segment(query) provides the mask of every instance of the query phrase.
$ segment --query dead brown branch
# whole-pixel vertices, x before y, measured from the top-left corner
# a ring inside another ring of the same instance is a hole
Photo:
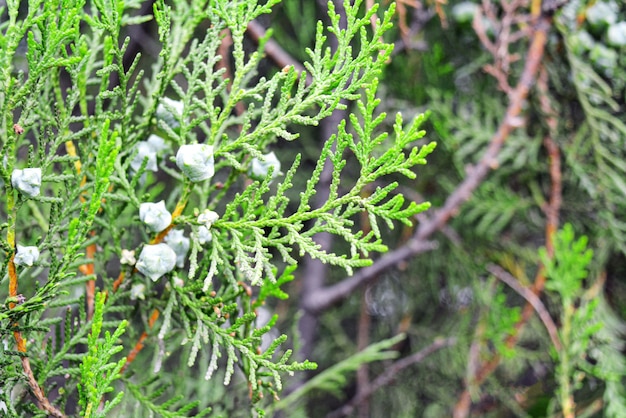
[[[527,36],[528,18],[517,10],[526,6],[527,1],[521,0],[501,1],[502,12],[501,17],[497,14],[495,5],[490,0],[482,0],[482,13],[478,12],[474,17],[472,25],[477,36],[487,51],[493,56],[494,62],[483,67],[485,71],[491,75],[497,80],[499,88],[510,96],[513,92],[509,82],[511,64],[522,58],[519,54],[511,52],[511,46],[521,39]]]
[[[22,366],[32,392],[38,402],[40,409],[45,410],[47,414],[56,418],[65,418],[65,414],[64,414],[58,409],[52,405],[45,395],[42,389],[35,378],[30,366],[30,362],[28,357],[22,357],[21,362],[22,362]]]

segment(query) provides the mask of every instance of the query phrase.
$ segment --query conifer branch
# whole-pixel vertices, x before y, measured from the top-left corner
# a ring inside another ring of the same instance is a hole
[[[265,53],[281,68],[287,68],[291,66],[300,74],[306,71],[305,67],[297,60],[289,54],[273,39],[269,39],[265,44]],[[266,36],[266,31],[258,21],[254,20],[247,25],[248,32],[257,43]],[[306,84],[310,85],[312,81],[310,74],[307,74]]]
[[[434,211],[427,222],[420,224],[413,237],[403,246],[384,255],[371,266],[361,270],[353,276],[306,296],[303,308],[318,312],[323,311],[349,296],[355,289],[372,280],[382,271],[398,263],[423,252],[435,249],[435,244],[429,242],[433,234],[443,228],[452,217],[457,214],[462,204],[467,201],[491,171],[498,167],[498,155],[504,143],[512,131],[520,127],[520,113],[529,93],[535,82],[543,55],[547,35],[550,25],[549,20],[544,16],[540,16],[535,24],[523,72],[518,83],[512,94],[503,120],[491,140],[488,148],[477,164],[469,169],[466,177],[448,197],[442,207]]]
[[[6,208],[8,216],[8,225],[6,242],[10,251],[8,259],[8,265],[9,287],[8,296],[10,301],[8,305],[9,310],[13,310],[19,305],[14,301],[18,299],[18,276],[15,262],[16,244],[17,212],[16,201],[15,197],[16,191],[10,182],[4,185],[6,200]],[[50,403],[34,375],[30,363],[28,356],[26,341],[19,328],[19,323],[17,321],[10,323],[12,328],[17,350],[20,355],[21,365],[27,381],[32,393],[37,400],[39,408],[51,415],[57,418],[62,418],[66,416]],[[15,142],[12,142],[13,147],[9,148],[9,152],[15,152]]]
[[[386,251],[379,222],[393,228],[395,221],[406,224],[429,205],[407,202],[390,176],[416,178],[414,169],[425,163],[435,144],[421,144],[423,115],[408,125],[397,114],[392,138],[381,132],[387,115],[378,113],[378,79],[393,48],[382,37],[392,27],[393,6],[378,18],[377,5],[362,14],[361,2],[328,3],[329,24],[318,24],[313,47],[306,51],[310,61],[300,65],[273,47],[268,34],[259,34],[257,51],[250,51],[243,34],[253,35],[255,18],[270,12],[278,0],[155,1],[153,17],[135,14],[142,1],[93,0],[87,9],[83,0],[29,0],[26,15],[13,0],[0,14],[10,16],[0,32],[0,77],[1,149],[0,173],[6,194],[7,239],[2,241],[10,296],[0,308],[3,336],[13,333],[18,349],[0,351],[3,367],[20,361],[40,408],[54,417],[63,416],[53,403],[76,415],[104,416],[123,399],[121,390],[105,400],[123,370],[138,365],[140,351],[159,322],[154,374],[160,373],[166,354],[178,349],[186,354],[189,367],[205,355],[207,379],[224,365],[224,383],[243,377],[250,389],[251,406],[261,412],[263,396],[279,397],[284,375],[317,367],[312,362],[290,362],[291,350],[282,348],[286,334],[266,341],[277,317],[262,325],[258,314],[265,299],[289,296],[281,286],[292,280],[298,257],[307,255],[348,270],[370,264],[372,253]],[[330,135],[303,190],[294,190],[301,156],[282,174],[278,157],[271,150],[277,141],[298,139],[298,126],[315,126],[337,110],[344,111],[354,102],[357,110]],[[162,50],[155,62],[144,62],[128,48],[132,41],[122,36],[124,26],[141,24],[154,17]],[[138,386],[122,381],[141,405],[163,416],[182,416],[198,406],[194,401],[175,409],[171,399],[158,406],[152,394],[144,394],[150,382]],[[148,314],[150,319],[126,360],[118,354],[130,340],[124,333],[127,317],[135,325]],[[258,75],[263,54],[268,52],[287,62],[282,71]],[[62,375],[67,385],[49,402],[43,391]],[[345,246],[322,248],[314,238],[324,234],[336,236]],[[34,286],[23,304],[17,288],[23,274]],[[8,367],[9,389],[22,379],[17,368]],[[312,203],[326,179],[328,195],[314,209]],[[349,158],[359,165],[356,180],[347,178]],[[24,140],[9,133],[14,113],[24,119],[13,125],[14,135],[29,135]],[[9,405],[23,415],[32,409],[29,404]],[[360,231],[359,217],[366,216],[372,230]],[[377,352],[350,363],[350,371],[364,358],[380,358]],[[381,185],[368,196],[361,192],[371,184]],[[62,306],[65,310],[65,322],[53,314]],[[338,44],[334,51],[327,50],[329,36]],[[166,190],[156,173],[169,176]],[[22,205],[31,210],[34,219],[17,209]],[[27,46],[24,61],[17,48],[23,43]],[[10,391],[1,390],[0,410]],[[205,38],[194,39],[202,22]],[[77,287],[87,286],[86,294],[75,296]],[[96,294],[96,283],[110,291]],[[70,404],[78,392],[79,405]],[[120,271],[115,280],[108,274]]]

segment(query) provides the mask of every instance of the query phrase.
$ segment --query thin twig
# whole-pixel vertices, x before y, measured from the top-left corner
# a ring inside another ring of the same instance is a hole
[[[357,406],[379,389],[384,386],[388,385],[394,380],[401,371],[415,364],[423,361],[424,359],[440,349],[456,344],[457,339],[453,337],[451,338],[437,338],[433,343],[419,351],[407,357],[401,359],[393,363],[366,388],[354,397],[346,404],[339,409],[327,415],[327,418],[337,418],[351,414]]]
[[[88,276],[94,275],[95,271],[93,260],[97,251],[96,243],[91,243],[86,249],[85,257],[88,261],[80,266],[79,265],[79,270],[83,275]],[[95,301],[95,278],[86,282],[86,313],[88,321],[92,319],[94,311]],[[74,142],[70,140],[65,142],[65,146],[67,154],[78,159],[74,163],[77,174],[81,174],[82,170],[82,164],[78,156]],[[84,192],[79,195],[80,202],[83,204],[88,200]],[[87,183],[87,175],[83,175],[80,186],[82,187]],[[95,234],[95,229],[89,232],[93,237]]]
[[[128,355],[125,363],[122,368],[120,373],[123,373],[134,360],[139,353],[143,349],[145,340],[148,336],[148,331],[143,331],[140,337],[135,345]],[[160,311],[155,308],[152,312],[148,322],[148,327],[150,331],[158,319],[160,315]]]
[[[541,300],[532,290],[521,285],[516,278],[499,266],[490,264],[486,269],[498,279],[506,284],[526,300],[533,308],[546,328],[547,331],[554,346],[557,350],[561,350],[562,346],[558,334],[558,329],[552,318]]]
[[[39,404],[40,409],[42,409],[47,412],[47,414],[52,416],[56,418],[65,418],[65,415],[61,411],[51,404],[45,395],[42,388],[39,385],[35,378],[30,366],[30,362],[28,357],[22,357],[21,361],[23,369],[27,377],[28,382],[31,389]]]
[[[559,213],[562,201],[562,180],[560,158],[560,150],[554,139],[556,137],[558,124],[557,116],[549,99],[548,84],[548,74],[544,66],[539,75],[537,85],[539,92],[539,100],[540,106],[544,114],[544,118],[548,127],[549,133],[544,139],[544,146],[548,152],[549,160],[549,169],[551,181],[551,191],[548,205],[545,209],[546,217],[546,247],[548,255],[552,257],[554,249],[552,237],[557,230],[559,225]]]
[[[357,334],[357,350],[361,351],[367,348],[370,343],[370,338],[371,318],[367,306],[368,306],[365,290],[362,294]],[[364,362],[357,370],[356,374],[357,394],[361,394],[369,388],[370,383],[369,364]],[[364,399],[364,401],[359,403],[357,416],[360,418],[365,418],[370,416],[370,407],[368,399]]]
[[[405,245],[393,251],[388,252],[375,261],[373,265],[362,269],[358,271],[353,275],[333,285],[305,294],[303,298],[303,306],[307,311],[319,313],[324,311],[343,300],[350,295],[357,289],[375,281],[377,277],[387,270],[394,267],[403,261],[422,253],[434,250],[438,247],[437,243],[429,241],[411,238]]]
[[[510,52],[510,45],[529,35],[526,30],[512,30],[518,25],[526,26],[527,18],[516,11],[525,5],[526,0],[501,1],[502,13],[500,18],[495,11],[495,7],[490,0],[482,0],[482,15],[479,8],[474,16],[472,24],[474,30],[481,43],[494,58],[493,64],[487,64],[482,68],[496,79],[500,89],[510,95],[513,91],[509,83],[510,70],[511,64],[517,61],[521,58],[519,54]],[[494,42],[489,36],[485,21],[489,23],[490,27],[496,34]]]
[[[370,343],[371,321],[371,317],[368,311],[367,293],[368,289],[366,287],[361,293],[361,300],[360,309],[357,332],[357,350],[361,351],[366,349]],[[357,370],[356,374],[357,394],[367,389],[370,384],[369,364],[365,361]],[[360,418],[366,418],[370,416],[370,406],[369,399],[365,399],[363,402],[359,403],[357,415]],[[371,230],[371,226],[368,215],[363,212],[360,215],[360,223],[364,235],[367,235]],[[367,199],[371,194],[371,187],[368,187],[361,192],[362,199]]]

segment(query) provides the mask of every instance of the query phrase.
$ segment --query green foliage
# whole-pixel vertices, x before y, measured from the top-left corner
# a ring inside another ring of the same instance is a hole
[[[507,346],[506,338],[514,335],[516,331],[516,325],[521,318],[521,309],[518,307],[511,307],[507,306],[507,298],[500,288],[498,288],[488,307],[487,321],[485,335],[485,339],[492,342],[497,353],[507,358],[512,358],[516,353],[516,349]]]
[[[199,417],[207,416],[211,412],[211,408],[207,408],[193,415],[192,411],[197,408],[200,402],[197,400],[192,402],[188,402],[181,407],[177,407],[177,404],[184,400],[183,395],[179,395],[169,398],[161,403],[155,403],[157,399],[163,396],[166,391],[166,387],[158,381],[158,376],[154,376],[149,379],[136,384],[129,382],[127,384],[129,391],[145,410],[166,418]]]
[[[102,329],[106,294],[102,292],[97,295],[95,303],[95,313],[92,321],[91,332],[88,338],[87,353],[83,356],[80,371],[81,375],[78,390],[80,399],[81,415],[85,417],[106,417],[112,408],[121,401],[124,392],[118,392],[112,400],[106,402],[102,408],[99,407],[100,401],[105,394],[114,390],[112,384],[114,380],[119,379],[121,370],[126,362],[126,357],[114,363],[110,363],[110,358],[122,350],[123,346],[117,344],[127,325],[127,321],[122,321],[113,334],[106,332],[103,341],[99,337]]]
[[[222,218],[214,224],[217,231],[228,233],[231,239],[232,248],[220,248],[221,260],[227,260],[227,254],[234,254],[234,262],[252,284],[260,284],[262,275],[266,274],[270,281],[275,280],[271,267],[268,249],[274,247],[290,265],[297,261],[290,255],[294,244],[298,246],[300,255],[307,254],[324,262],[341,266],[351,273],[353,268],[369,265],[371,261],[361,257],[372,251],[387,251],[382,242],[376,218],[384,219],[391,228],[393,219],[407,222],[410,217],[428,208],[428,203],[418,205],[412,202],[406,208],[402,195],[397,194],[388,200],[389,193],[399,186],[394,182],[383,188],[379,188],[365,200],[360,194],[364,187],[391,173],[400,173],[411,178],[416,175],[409,169],[416,165],[425,163],[425,158],[434,148],[435,144],[411,149],[410,155],[404,156],[404,148],[424,135],[424,131],[418,131],[421,119],[416,120],[407,131],[403,131],[401,118],[398,113],[395,127],[396,137],[392,147],[379,157],[373,156],[375,148],[385,139],[384,133],[370,140],[376,127],[385,118],[383,113],[374,120],[372,113],[378,102],[374,97],[377,84],[375,79],[367,90],[366,102],[368,109],[361,105],[363,127],[354,116],[351,121],[360,141],[356,142],[353,135],[347,132],[344,122],[338,127],[339,133],[326,142],[305,191],[301,193],[298,209],[295,213],[285,216],[289,201],[285,194],[292,186],[292,180],[300,161],[298,156],[273,195],[266,201],[261,197],[270,191],[269,184],[271,176],[261,183],[255,182],[228,204]],[[357,183],[340,196],[341,173],[346,163],[345,153],[350,148],[361,164],[361,177]],[[330,186],[330,195],[326,203],[318,209],[312,209],[310,203],[328,158],[333,167],[333,179]],[[350,245],[350,257],[322,251],[312,238],[318,233],[329,233],[337,236]],[[353,230],[354,216],[362,212],[367,212],[371,220],[372,232],[366,235]],[[211,271],[205,278],[205,289],[214,276]],[[310,221],[314,221],[312,226],[304,231],[304,225]],[[264,228],[271,229],[268,235],[264,237]],[[249,237],[246,242],[241,237]]]
[[[572,168],[572,179],[590,202],[597,209],[599,226],[608,243],[625,253],[626,225],[614,214],[619,213],[626,204],[626,185],[623,180],[626,174],[623,146],[626,135],[626,124],[621,116],[625,109],[624,97],[626,74],[623,54],[619,54],[619,48],[606,45],[603,35],[608,27],[597,32],[589,21],[581,27],[576,26],[576,13],[583,5],[584,1],[571,1],[560,15],[556,25],[564,39],[572,84],[584,118],[576,126],[567,142],[564,152],[568,165]],[[626,10],[615,3],[609,10],[616,9],[609,13],[601,13],[604,17],[617,23],[626,19]],[[593,56],[594,52],[600,50],[615,56],[615,60],[608,61]],[[600,6],[611,2],[599,2]]]
[[[546,271],[546,275],[549,279],[546,283],[546,288],[558,293],[563,300],[565,304],[571,304],[576,297],[579,297],[582,291],[583,280],[587,277],[588,273],[587,269],[593,257],[593,250],[587,249],[588,239],[585,235],[575,241],[574,230],[571,224],[566,224],[556,236],[554,240],[554,257],[549,257],[545,248],[540,249],[539,255]]]
[[[572,408],[575,394],[582,387],[587,375],[600,378],[606,381],[605,399],[616,390],[616,384],[621,381],[626,371],[626,362],[617,352],[622,345],[620,336],[624,334],[624,328],[612,316],[604,298],[594,298],[596,290],[592,288],[585,291],[584,280],[588,278],[588,269],[593,257],[593,251],[587,248],[587,236],[582,236],[576,240],[572,224],[566,224],[556,235],[554,242],[554,257],[548,258],[545,248],[541,248],[539,253],[546,270],[546,288],[558,294],[561,309],[559,337],[563,346],[553,351],[557,361],[556,375],[559,382],[558,395],[561,408],[565,411]],[[623,394],[607,401],[607,416],[618,416],[625,410]]]
[[[382,40],[392,25],[393,7],[384,12],[373,30],[369,29],[379,7],[362,12],[362,2],[344,2],[346,25],[331,1],[328,7],[329,26],[318,22],[301,75],[293,66],[265,74],[260,69],[271,30],[252,52],[245,37],[248,23],[270,12],[279,0],[155,1],[153,15],[140,15],[141,1],[29,0],[21,10],[19,2],[11,1],[0,12],[0,133],[2,195],[2,250],[0,324],[1,398],[15,416],[40,415],[25,388],[34,381],[47,393],[64,378],[45,413],[108,417],[122,409],[121,402],[141,406],[141,413],[170,417],[208,414],[212,408],[177,385],[179,365],[202,366],[206,381],[223,370],[225,385],[246,387],[250,411],[259,414],[282,389],[285,375],[316,368],[315,362],[293,362],[286,335],[273,335],[278,316],[260,324],[259,313],[263,305],[286,299],[300,257],[307,255],[348,271],[371,264],[372,253],[386,251],[381,224],[393,229],[395,220],[410,226],[415,215],[427,209],[429,204],[409,202],[399,193],[398,177],[416,179],[415,167],[423,164],[436,145],[421,143],[423,115],[406,124],[398,112],[391,135],[384,134],[386,114],[377,112],[379,79],[394,46]],[[284,162],[280,147],[299,138],[299,126],[315,126],[336,110],[347,109],[355,102],[357,110],[322,147],[307,184],[298,190],[294,177],[308,174],[299,154],[284,174],[270,171],[264,179],[252,180],[246,174],[251,161],[274,149]],[[168,243],[174,232],[180,236],[176,264],[161,277],[144,277],[135,266],[137,258],[155,268],[171,259],[141,259],[148,245]],[[202,162],[212,178],[195,183],[182,168],[199,162],[178,160],[177,149],[203,143],[212,154]],[[154,60],[137,53],[133,29],[146,22],[154,23],[162,49]],[[138,216],[141,204],[163,201],[173,223],[155,234]],[[37,193],[27,194],[11,178],[23,168],[41,168]],[[312,204],[325,166],[333,171],[329,198],[318,208]],[[42,254],[33,266],[15,264],[16,244],[35,246]],[[377,345],[351,361],[350,366],[392,356],[384,350],[396,340]],[[313,238],[322,233],[330,233],[345,244],[324,251]],[[33,365],[31,381],[22,373],[21,356],[27,356]],[[359,163],[358,178],[347,181],[347,161]],[[221,44],[227,32],[232,39],[232,53],[222,56]],[[361,215],[367,215],[372,231],[362,232]],[[12,342],[19,331],[26,342],[25,348]],[[330,50],[328,36],[336,37],[337,48]],[[363,192],[374,183],[377,189],[366,198]]]
[[[397,355],[390,329],[406,331],[402,354],[445,333],[458,343],[409,367],[368,399],[369,415],[450,416],[462,390],[468,389],[474,409],[487,416],[590,415],[601,401],[605,416],[626,417],[623,304],[626,244],[625,124],[626,56],[620,34],[626,23],[626,7],[616,0],[554,2],[432,1],[413,11],[410,2],[321,2],[298,0],[157,0],[147,9],[143,0],[8,0],[0,8],[0,352],[0,412],[12,416],[263,416],[268,411],[287,411],[295,416],[321,415],[332,402],[316,402],[326,394],[338,403],[352,391],[353,372],[367,362],[371,379]],[[379,253],[398,246],[390,258],[412,251],[413,240],[437,221],[439,233],[425,233],[439,248],[366,278],[369,289],[324,312],[303,312],[325,325],[312,342],[314,359],[327,368],[314,375],[315,362],[294,360],[299,342],[297,332],[282,334],[299,320],[301,281],[320,278],[300,277],[302,256],[329,263],[328,292],[348,273],[363,277]],[[538,26],[528,13],[541,2],[551,21],[540,73],[517,117],[509,120],[506,109],[514,91],[500,91],[504,81],[514,87],[529,61],[528,37]],[[491,284],[485,266],[495,264],[530,292],[533,277],[547,276],[545,293],[539,296],[557,327],[558,345],[548,338],[544,323],[520,313],[528,294]],[[503,122],[515,127],[475,190],[458,195],[454,210],[418,216],[427,228],[413,229],[413,218],[429,207],[423,196],[441,208],[461,182],[476,180],[476,168]],[[161,202],[173,222],[156,233],[139,216],[141,204]],[[152,244],[168,245],[174,254],[141,262],[165,274],[147,278],[134,266]],[[314,138],[325,119],[339,109],[347,114],[331,137]],[[303,65],[272,66],[274,39]],[[265,175],[251,174],[253,164],[272,152],[279,163]],[[478,8],[489,8],[477,23],[497,48],[490,50],[469,23]],[[182,146],[206,146],[202,161],[177,159]],[[566,225],[554,238],[554,256],[540,249],[556,222]],[[41,253],[33,265],[24,264],[16,252],[25,245]],[[304,386],[275,404],[294,373]],[[211,177],[193,182],[185,170],[196,163]],[[253,42],[250,22],[271,25],[266,34]],[[501,358],[502,365],[482,382],[481,367]],[[351,356],[355,338],[379,342]],[[430,128],[439,144],[436,154],[421,130]],[[25,169],[42,170],[29,173],[27,188],[13,179]],[[36,399],[37,384],[50,399],[50,407]],[[352,325],[371,315],[368,332]],[[334,240],[329,247],[317,244],[321,234]],[[560,220],[547,222],[553,204]]]

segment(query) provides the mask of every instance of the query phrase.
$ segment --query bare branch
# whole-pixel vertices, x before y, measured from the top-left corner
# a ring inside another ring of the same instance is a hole
[[[372,265],[360,270],[353,275],[336,284],[318,290],[304,295],[303,300],[303,307],[308,311],[318,313],[328,309],[335,304],[340,302],[355,291],[360,287],[374,281],[382,272],[395,266],[399,263],[421,253],[433,250],[437,248],[437,243],[424,240],[419,240],[412,238],[403,246],[395,250],[385,254]]]
[[[526,300],[533,308],[546,328],[554,346],[557,350],[561,350],[562,346],[558,334],[558,329],[542,301],[539,298],[532,290],[521,285],[516,278],[507,272],[502,267],[495,265],[490,265],[486,267],[488,271],[501,281],[505,283]]]
[[[440,349],[454,345],[457,341],[456,338],[437,338],[433,343],[419,351],[407,357],[401,359],[395,362],[380,375],[365,389],[354,397],[345,405],[341,408],[327,415],[327,418],[337,418],[351,414],[355,408],[359,404],[369,397],[376,391],[382,387],[391,383],[401,371],[409,367],[414,364],[421,362],[427,357]]]
[[[39,384],[35,378],[30,365],[29,357],[22,357],[21,360],[23,369],[28,381],[30,387],[33,394],[37,400],[39,404],[39,408],[45,411],[49,415],[56,418],[65,418],[66,416],[58,409],[50,403]]]

